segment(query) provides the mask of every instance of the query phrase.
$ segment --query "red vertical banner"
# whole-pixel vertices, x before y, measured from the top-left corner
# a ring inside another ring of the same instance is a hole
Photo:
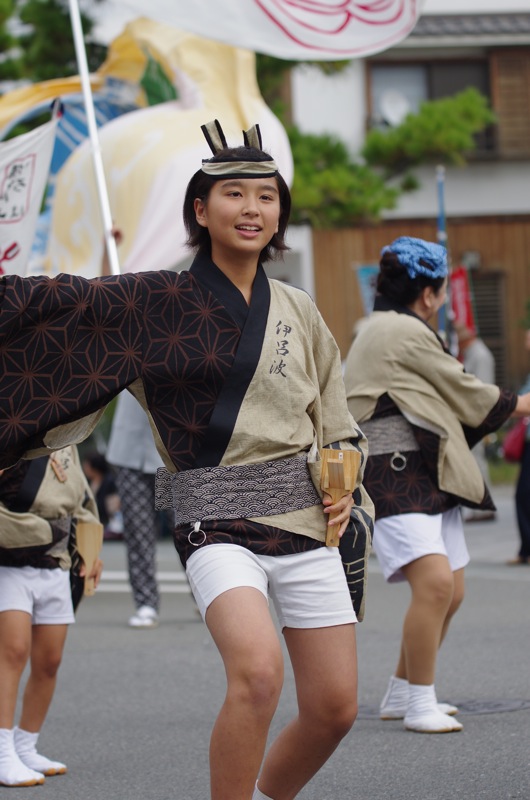
[[[473,306],[473,301],[471,288],[467,269],[461,265],[456,267],[452,270],[450,279],[451,289],[451,303],[454,316],[454,321],[462,324],[471,330],[476,330]]]

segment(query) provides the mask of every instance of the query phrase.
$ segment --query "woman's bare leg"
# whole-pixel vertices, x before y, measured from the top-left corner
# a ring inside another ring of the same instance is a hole
[[[31,623],[31,617],[27,612],[13,610],[0,612],[0,687],[0,729],[12,729],[14,725],[14,718],[20,681],[24,669],[30,655],[32,630]]]
[[[440,642],[441,645],[447,633],[451,621],[463,602],[465,591],[465,583],[464,568],[462,568],[453,572],[453,581],[454,585],[452,599],[444,620]]]
[[[31,670],[24,692],[22,710],[19,726],[23,730],[35,733],[40,731],[46,717],[56,686],[57,674],[61,661],[68,629],[66,623],[57,625],[34,625],[32,631],[31,654],[30,658]]]
[[[14,739],[14,720],[18,691],[22,674],[30,654],[32,630],[30,614],[19,610],[0,611],[0,784],[10,786],[30,786],[43,783],[44,779],[42,775],[27,767],[20,759],[16,753]]]
[[[433,685],[434,681],[437,653],[448,623],[448,613],[451,606],[455,585],[453,575],[446,557],[438,554],[421,557],[402,568],[411,589],[411,601],[405,617],[400,657],[395,677],[403,678],[413,684]]]
[[[357,666],[355,626],[351,624],[315,629],[283,629],[295,676],[299,714],[278,736],[267,755],[259,781],[259,788],[268,797],[278,800],[292,800],[329,758],[345,735],[349,732],[355,720],[357,712]]]
[[[462,725],[446,713],[446,709],[456,711],[453,707],[440,706],[437,702],[434,683],[438,650],[448,623],[453,601],[455,585],[447,557],[433,554],[416,560],[404,567],[403,571],[411,589],[411,601],[404,621],[400,662],[395,678],[391,678],[383,704],[391,705],[389,695],[392,691],[394,705],[401,695],[406,704],[404,724],[407,729],[422,733],[447,733],[462,730]],[[386,709],[382,709],[382,718],[393,718],[386,715]]]
[[[263,758],[270,724],[277,706],[283,682],[283,658],[279,639],[271,617],[266,599],[260,591],[249,587],[241,587],[224,592],[210,606],[206,614],[206,623],[219,650],[225,666],[227,681],[226,697],[213,729],[210,747],[211,800],[250,800]]]

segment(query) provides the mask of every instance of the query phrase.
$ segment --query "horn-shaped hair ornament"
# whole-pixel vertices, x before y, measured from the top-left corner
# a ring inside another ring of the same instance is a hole
[[[263,151],[261,135],[259,125],[254,125],[243,133],[244,146],[237,148],[237,153],[223,153],[228,147],[222,128],[218,120],[214,120],[200,127],[213,154],[213,158],[202,160],[202,171],[212,177],[218,179],[234,177],[243,178],[275,177],[278,173],[278,168],[271,156]],[[248,149],[249,153],[243,153],[244,149]]]

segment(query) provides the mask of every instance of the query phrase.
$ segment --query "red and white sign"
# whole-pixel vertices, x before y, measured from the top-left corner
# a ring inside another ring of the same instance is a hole
[[[53,119],[32,131],[4,142],[0,142],[0,274],[25,274],[34,236],[42,199],[47,182],[57,123],[57,119]]]
[[[451,297],[451,303],[454,316],[454,321],[464,325],[471,331],[475,331],[475,324],[472,293],[467,269],[463,266],[458,266],[452,270],[450,279]]]

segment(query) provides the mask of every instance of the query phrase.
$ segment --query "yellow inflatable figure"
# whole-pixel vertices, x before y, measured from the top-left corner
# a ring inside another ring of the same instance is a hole
[[[128,25],[123,34],[113,42],[107,60],[99,72],[136,83],[145,71],[146,58],[153,57],[172,78],[177,94],[176,100],[130,112],[108,123],[98,131],[113,220],[124,234],[119,252],[121,272],[130,272],[179,267],[190,256],[184,245],[185,236],[181,212],[186,185],[202,159],[210,156],[199,126],[214,118],[220,119],[229,143],[236,145],[242,142],[242,132],[256,122],[260,125],[265,146],[274,156],[286,180],[292,180],[292,158],[286,131],[261,98],[256,79],[254,53],[197,37],[142,18]],[[103,230],[92,161],[90,142],[86,141],[72,155],[58,174],[46,264],[48,272],[73,272],[89,277],[99,274],[103,243]]]

